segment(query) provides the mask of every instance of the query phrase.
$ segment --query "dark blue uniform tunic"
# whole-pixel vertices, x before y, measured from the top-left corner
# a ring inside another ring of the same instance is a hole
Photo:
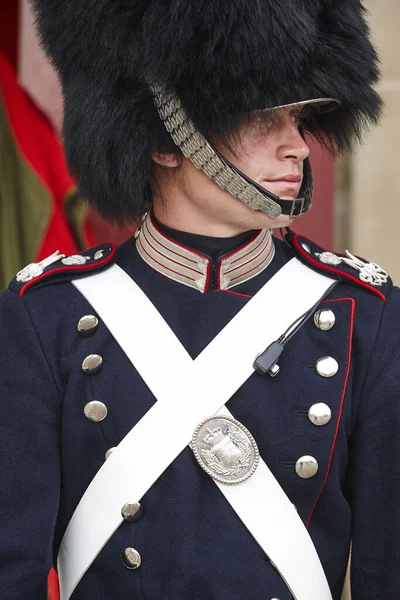
[[[400,597],[400,353],[399,334],[400,294],[390,283],[374,291],[357,284],[357,271],[345,268],[336,276],[342,280],[322,305],[334,311],[337,324],[329,331],[320,331],[310,319],[289,342],[279,362],[281,370],[275,378],[254,373],[228,403],[229,410],[255,436],[261,455],[306,523],[325,570],[335,600],[340,600],[351,539],[353,544],[352,577],[353,600],[388,600]],[[65,529],[82,495],[104,461],[106,452],[117,445],[156,400],[102,322],[91,337],[79,336],[76,326],[82,315],[93,314],[93,309],[69,281],[81,271],[64,269],[25,288],[14,281],[0,297],[0,452],[1,476],[0,499],[0,597],[4,600],[45,600],[46,576],[54,561]],[[95,560],[72,596],[73,600],[290,600],[290,591],[213,482],[198,465],[187,447],[141,500],[145,512],[137,523],[124,522]],[[133,239],[118,248],[117,263],[140,285],[194,359],[251,298],[296,252],[310,266],[306,254],[275,240],[276,254],[271,264],[259,275],[229,290],[204,293],[163,277],[139,257]],[[322,401],[333,411],[330,423],[320,428],[308,419],[309,407]],[[295,462],[304,455],[312,455],[320,465],[316,476],[302,480],[296,473]],[[105,403],[109,415],[96,424],[84,417],[84,406],[93,399]],[[316,370],[317,359],[329,355],[339,362],[338,374],[329,378],[321,377]],[[103,356],[103,369],[93,377],[84,374],[80,365],[89,353]],[[126,569],[120,557],[126,547],[135,547],[143,562],[136,571]],[[131,460],[146,461],[146,447]],[[305,574],[313,587],[313,572]],[[158,442],[149,434],[148,446]],[[316,247],[309,242],[313,257]]]

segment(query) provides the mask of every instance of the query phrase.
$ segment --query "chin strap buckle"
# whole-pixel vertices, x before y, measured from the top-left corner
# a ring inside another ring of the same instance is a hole
[[[289,219],[293,219],[303,214],[303,211],[305,202],[305,198],[304,196],[301,198],[296,198],[298,199],[292,201],[292,206],[289,215]],[[296,211],[297,205],[300,201],[301,205],[298,211]]]

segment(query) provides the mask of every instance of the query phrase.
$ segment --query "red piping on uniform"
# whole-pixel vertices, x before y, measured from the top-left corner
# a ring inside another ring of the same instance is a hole
[[[182,254],[180,254],[164,245],[158,240],[157,240],[148,228],[147,229],[147,230],[149,234],[155,242],[161,246],[161,247],[170,252],[181,258],[184,258],[190,262],[197,264],[197,262],[196,261],[189,258],[188,258]],[[188,248],[186,250],[189,252],[193,251],[192,250]],[[143,232],[145,231],[143,228]],[[182,249],[182,246],[178,246],[181,247]],[[175,243],[177,242],[172,242]]]
[[[219,290],[219,291],[232,294],[233,295],[240,296],[238,297],[243,297],[248,299],[252,299],[254,297],[249,295],[236,292],[229,290]]]
[[[208,293],[209,283],[210,285],[211,273],[211,261],[208,261],[206,282],[204,289],[204,293]]]
[[[250,240],[223,257],[219,262],[217,270],[217,286],[219,290],[221,287],[221,269],[223,264],[227,259],[236,254],[253,242],[254,242],[261,233],[262,230],[259,230]],[[239,257],[231,263],[233,264],[242,258],[245,258],[249,254],[258,248],[264,241],[267,234],[265,232],[265,235],[257,246],[242,257]],[[236,268],[240,268],[241,264],[240,266]]]
[[[218,263],[217,280],[218,288],[221,289],[221,271],[223,263],[226,259],[226,256]],[[230,282],[236,281],[238,279],[247,275],[262,265],[264,258],[260,263],[253,268],[246,272],[242,274],[230,279]],[[243,264],[230,271],[226,272],[225,276],[226,275],[243,266],[254,261],[257,257],[261,255],[264,250],[262,250],[257,256]],[[267,255],[265,259],[267,261],[274,249],[274,245],[272,244],[271,248]]]
[[[293,239],[293,243],[300,254],[310,262],[316,266],[320,269],[328,271],[340,276],[346,278],[355,282],[359,285],[373,292],[377,295],[384,301],[386,301],[386,297],[380,291],[357,278],[351,275],[320,262],[314,259],[306,252],[302,248],[298,241],[299,235],[295,235]]]
[[[225,256],[222,260],[225,260],[230,257],[234,255],[244,249],[257,239],[258,236],[260,235],[261,231],[258,231],[253,238],[243,244]],[[243,257],[239,257],[231,263],[233,264],[242,258],[243,259],[258,248],[264,241],[267,236],[267,232],[265,232],[265,234],[260,241],[258,245],[254,248],[250,250]]]
[[[225,273],[227,275],[254,261],[264,252],[268,245],[268,243],[266,243],[263,249],[260,250],[256,256],[254,256],[245,262],[231,269]],[[267,256],[267,257],[270,255],[273,245],[272,246]],[[239,259],[235,261],[231,264],[237,263]],[[223,263],[224,259],[222,259]]]
[[[141,242],[139,237],[140,246],[142,251],[153,261],[159,265],[166,270],[177,275],[182,277],[195,284],[195,279],[181,273],[177,272],[163,264],[158,261],[146,251]],[[210,264],[208,261],[207,270],[207,274],[206,281],[204,289],[204,293],[206,294],[210,278]],[[158,273],[169,279],[175,280],[176,278],[170,277],[161,271],[156,270]],[[188,267],[188,269],[193,270]],[[198,272],[200,274],[202,273]],[[174,262],[176,261],[171,261]],[[175,263],[178,264],[180,263]]]
[[[242,277],[244,277],[248,275],[258,268],[265,262],[264,259],[254,267],[246,272],[231,279],[231,282],[233,282]],[[265,260],[267,260],[271,254],[274,247],[272,247],[270,252],[267,256]]]
[[[28,282],[20,289],[19,296],[22,298],[26,291],[30,286],[47,277],[56,273],[59,273],[71,271],[83,271],[93,269],[93,266],[99,267],[107,263],[115,256],[116,252],[116,245],[112,243],[104,245],[110,245],[112,249],[110,254],[105,258],[101,260],[96,261],[95,265],[92,263],[84,265],[74,265],[68,266],[66,265],[45,271],[44,273]]]
[[[146,251],[146,250],[141,243],[140,245],[142,251],[153,261],[159,265],[163,268],[170,272],[183,277],[189,280],[190,281],[195,282],[195,279],[193,278],[173,270],[162,263],[158,261]],[[197,273],[201,274],[200,272]],[[174,262],[176,261],[171,261]],[[175,263],[178,264],[180,263]]]
[[[337,302],[346,300],[351,302],[351,310],[350,325],[348,343],[348,361],[342,396],[338,415],[334,437],[332,445],[327,469],[323,483],[309,516],[306,526],[308,528],[317,505],[320,499],[327,482],[329,475],[336,443],[339,431],[347,387],[351,364],[352,343],[354,323],[355,301],[353,298],[340,298],[338,299],[328,300],[324,302]]]
[[[150,219],[152,224],[157,232],[163,237],[168,240],[172,243],[183,249],[187,252],[189,250],[194,254],[202,258],[207,260],[207,272],[206,281],[204,289],[204,293],[207,293],[210,280],[211,268],[211,261],[204,255],[196,251],[191,248],[190,249],[171,238],[160,230],[157,226],[153,219],[151,212],[150,214]]]
[[[146,241],[153,250],[159,255],[166,259],[166,260],[171,262],[177,265],[182,267],[183,266],[187,269],[201,275],[203,273],[202,272],[186,265],[182,265],[182,262],[175,261],[175,260],[165,255],[160,251],[156,249],[146,236],[146,233],[144,229],[142,233]],[[145,251],[142,242],[141,244],[141,248]],[[163,266],[162,264],[157,261],[152,257],[151,258]],[[195,263],[196,265],[195,261],[190,261]],[[179,256],[176,252],[175,255],[176,253],[178,257]],[[150,255],[146,252],[146,254]],[[153,239],[155,239],[154,236]]]
[[[179,247],[185,250],[186,251],[190,250],[189,251],[204,259],[204,258],[208,258],[206,256],[192,249],[187,247],[173,239],[159,229],[153,220],[152,215],[150,215],[151,222],[154,227],[159,234],[163,237]]]
[[[264,252],[265,248],[259,252],[256,256],[244,263],[225,273],[225,275],[228,275],[241,268],[253,262]],[[273,244],[264,260],[266,260],[270,257],[273,250],[274,250]],[[231,279],[231,281],[234,281],[242,276],[243,275],[239,275],[236,277]],[[244,275],[252,271],[250,270],[243,274]],[[262,261],[257,265],[259,266],[261,265],[263,261]]]

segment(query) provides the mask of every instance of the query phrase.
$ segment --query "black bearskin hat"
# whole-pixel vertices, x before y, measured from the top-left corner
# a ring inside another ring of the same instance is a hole
[[[81,190],[104,217],[123,223],[142,214],[150,203],[149,186],[152,169],[152,153],[156,150],[176,150],[158,115],[148,88],[148,82],[161,82],[175,89],[188,115],[204,136],[230,136],[244,113],[316,98],[336,98],[342,103],[337,110],[321,114],[307,125],[311,133],[335,151],[347,148],[360,137],[366,125],[377,122],[381,109],[381,100],[372,87],[378,80],[378,59],[370,40],[361,0],[31,0],[43,45],[60,75],[64,100],[64,140],[70,169],[77,177]]]

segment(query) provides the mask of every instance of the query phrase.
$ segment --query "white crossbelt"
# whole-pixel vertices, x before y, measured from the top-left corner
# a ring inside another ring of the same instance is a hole
[[[250,300],[194,361],[179,341],[151,302],[129,276],[116,265],[106,271],[72,282],[94,308],[158,401],[131,430],[95,476],[80,502],[67,528],[59,550],[58,565],[62,600],[68,600],[81,579],[103,547],[122,523],[121,508],[128,502],[138,502],[163,472],[188,444],[198,423],[217,412],[253,373],[253,362],[256,355],[277,338],[301,315],[311,308],[332,284],[332,280],[309,269],[293,258]],[[216,483],[251,533],[279,571],[296,600],[332,600],[329,587],[319,559],[308,532],[293,506],[263,461],[261,461],[254,475],[242,483],[230,486]]]

